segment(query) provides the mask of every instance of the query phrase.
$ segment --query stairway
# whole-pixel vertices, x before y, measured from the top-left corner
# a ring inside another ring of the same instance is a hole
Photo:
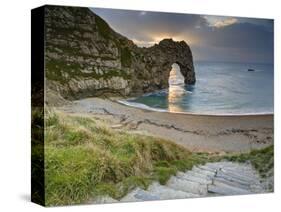
[[[136,188],[121,199],[120,202],[134,202],[139,201],[159,200],[176,199],[191,198],[212,196],[231,195],[239,195],[246,194],[263,193],[267,192],[262,184],[259,176],[250,164],[242,164],[230,162],[214,162],[199,166],[195,166],[190,170],[186,172],[178,172],[176,176],[172,176],[165,185],[161,185],[157,182],[152,183],[146,191],[140,188]],[[109,197],[103,197],[95,200],[95,203],[106,203],[119,202]]]

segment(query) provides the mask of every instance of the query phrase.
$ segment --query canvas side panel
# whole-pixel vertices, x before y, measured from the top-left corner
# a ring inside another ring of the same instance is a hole
[[[40,7],[32,10],[31,13],[31,104],[32,108],[31,127],[31,201],[41,205],[45,205],[45,188],[44,181],[45,177],[44,172],[44,36],[44,7]]]

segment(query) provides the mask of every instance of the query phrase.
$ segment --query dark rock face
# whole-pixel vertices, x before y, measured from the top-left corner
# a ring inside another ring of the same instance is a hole
[[[154,70],[151,72],[152,80],[147,83],[152,90],[166,88],[169,86],[168,81],[172,65],[174,63],[178,64],[181,72],[185,80],[185,84],[195,84],[195,74],[193,64],[192,54],[189,47],[184,41],[176,42],[171,39],[164,39],[158,44],[146,49],[142,49],[143,54],[148,58],[151,58],[152,62],[151,67],[149,62],[148,65],[148,70]],[[142,91],[146,91],[144,87]],[[140,72],[143,70],[139,70]]]
[[[46,44],[45,59],[47,100],[52,101],[52,96],[68,99],[76,99],[104,94],[129,96],[136,95],[169,87],[168,86],[169,75],[173,62],[178,64],[187,84],[191,84],[195,83],[195,75],[192,54],[189,47],[184,41],[176,42],[171,39],[164,39],[160,43],[148,48],[142,48],[138,47],[130,40],[112,30],[106,22],[87,8],[73,7],[45,6],[45,18]]]

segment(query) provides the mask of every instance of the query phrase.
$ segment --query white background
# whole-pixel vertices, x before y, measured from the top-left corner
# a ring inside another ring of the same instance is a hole
[[[53,211],[109,211],[153,211],[157,210],[166,211],[174,211],[178,210],[187,211],[236,211],[275,211],[280,210],[280,161],[280,98],[280,62],[280,41],[281,37],[280,28],[280,6],[277,0],[246,0],[174,0],[170,1],[160,0],[140,0],[136,1],[130,0],[69,0],[65,1],[59,0],[54,1],[28,0],[17,1],[11,0],[2,0],[0,10],[0,50],[1,54],[0,61],[0,140],[0,211],[26,210],[31,211],[43,210],[44,208],[29,202],[30,196],[30,9],[46,4],[85,6],[162,11],[205,14],[271,18],[275,18],[275,154],[275,194],[241,196],[162,201],[139,203],[131,203],[61,207],[47,209]]]

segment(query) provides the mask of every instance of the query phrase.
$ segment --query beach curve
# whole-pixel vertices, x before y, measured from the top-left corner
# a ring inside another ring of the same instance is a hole
[[[56,109],[72,114],[78,114],[82,116],[92,116],[101,119],[109,124],[113,129],[124,130],[134,133],[138,133],[160,137],[170,140],[194,152],[214,152],[218,153],[237,152],[248,152],[255,149],[260,149],[273,144],[273,114],[249,115],[237,115],[233,116],[229,115],[224,116],[204,115],[180,113],[172,113],[147,110],[140,108],[130,107],[120,103],[118,98],[86,98],[88,99],[77,100],[70,104],[59,107]]]

